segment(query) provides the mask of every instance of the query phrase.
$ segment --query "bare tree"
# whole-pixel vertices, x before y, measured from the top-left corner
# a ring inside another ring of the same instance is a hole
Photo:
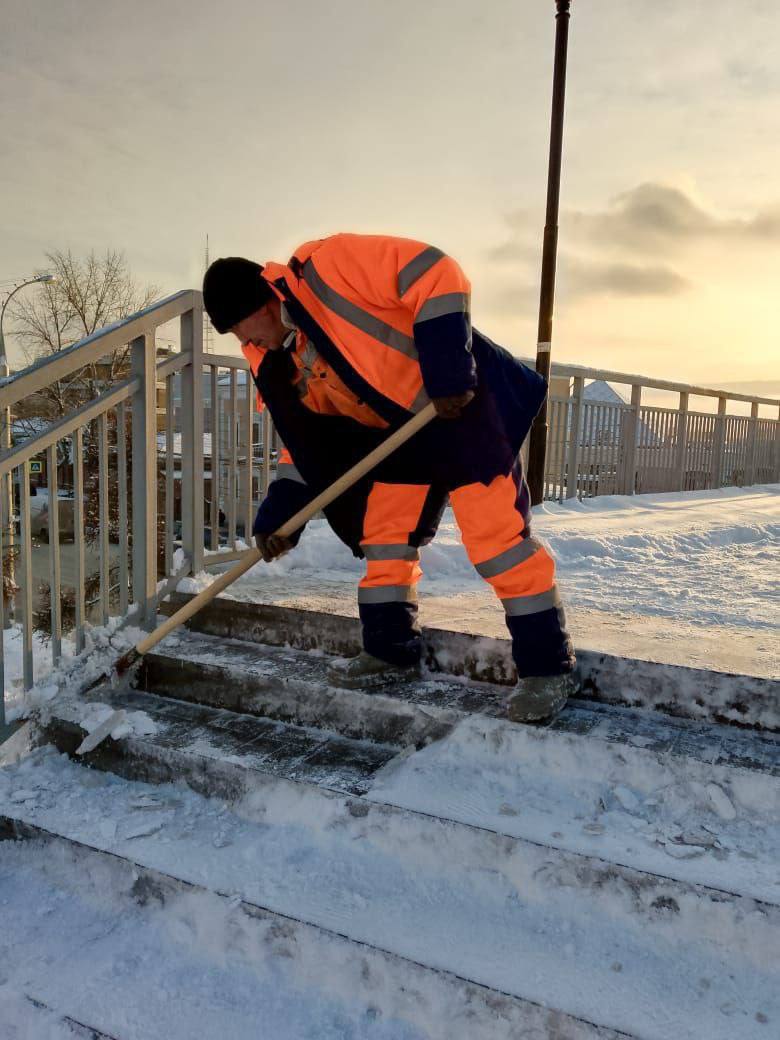
[[[130,273],[124,253],[109,249],[100,257],[94,251],[84,258],[74,257],[71,251],[56,250],[47,254],[47,268],[57,277],[53,282],[41,284],[36,292],[28,294],[11,305],[15,334],[21,343],[28,365],[57,354],[79,340],[150,305],[159,295],[159,289],[151,284],[139,289]],[[39,393],[50,417],[59,417],[86,400],[94,398],[106,384],[120,378],[127,368],[127,350],[118,351],[62,380],[56,381]]]
[[[45,268],[56,276],[54,281],[40,284],[35,291],[15,298],[9,309],[14,331],[28,364],[51,358],[81,339],[146,307],[159,297],[159,290],[153,285],[139,287],[131,275],[124,252],[113,250],[78,258],[70,251],[56,250],[47,254]],[[53,381],[14,408],[15,422],[28,425],[30,434],[36,431],[35,419],[59,419],[99,395],[107,386],[127,375],[128,348],[110,353],[97,363],[85,367],[63,379]],[[97,444],[93,423],[85,431],[84,443],[86,536],[89,542],[98,537],[98,501]],[[10,574],[8,549],[3,551],[3,595],[6,600],[13,591],[11,579],[5,581],[5,575]],[[59,462],[68,461],[67,448],[61,441],[58,447]],[[116,493],[111,502],[112,531],[116,526]]]

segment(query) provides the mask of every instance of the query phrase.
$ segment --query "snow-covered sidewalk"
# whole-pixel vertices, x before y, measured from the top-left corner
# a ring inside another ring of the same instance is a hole
[[[548,503],[534,510],[534,531],[548,542],[557,559],[559,583],[567,604],[570,624],[578,646],[677,663],[769,676],[779,675],[778,622],[780,615],[780,484],[742,489],[626,497],[610,496],[580,502]],[[225,594],[233,597],[355,615],[355,588],[363,567],[335,537],[323,520],[311,523],[296,550],[273,564],[256,566]],[[502,611],[491,591],[469,565],[451,511],[447,510],[435,541],[422,553],[421,616],[424,623],[497,636],[505,635]],[[202,587],[210,580],[204,576],[182,582],[182,592]]]

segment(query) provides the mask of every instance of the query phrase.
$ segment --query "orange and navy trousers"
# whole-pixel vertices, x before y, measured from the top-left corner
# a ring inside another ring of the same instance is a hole
[[[531,535],[528,519],[528,493],[519,462],[508,475],[497,475],[490,483],[474,482],[450,490],[449,498],[467,555],[479,575],[491,586],[503,606],[513,646],[513,655],[520,676],[557,674],[573,669],[574,655],[556,585],[554,560],[543,544]],[[367,495],[360,546],[366,559],[366,570],[357,592],[365,649],[375,656],[401,666],[418,660],[421,652],[420,631],[417,621],[417,586],[421,577],[420,544],[429,539],[431,519],[424,516],[431,506],[430,485],[375,482]]]
[[[326,507],[325,514],[334,531],[367,565],[358,593],[365,650],[395,665],[413,663],[421,656],[421,638],[417,615],[417,586],[421,575],[420,548],[434,537],[448,495],[470,561],[502,601],[511,638],[519,676],[559,674],[574,668],[574,656],[555,582],[554,563],[548,551],[531,533],[529,496],[522,469],[489,386],[483,380],[460,420],[435,420],[355,486]],[[349,418],[315,414],[303,405],[292,381],[293,363],[278,351],[270,354],[262,362],[260,387],[282,439],[290,450],[257,513],[253,532],[271,532],[386,438],[386,431],[369,429]]]

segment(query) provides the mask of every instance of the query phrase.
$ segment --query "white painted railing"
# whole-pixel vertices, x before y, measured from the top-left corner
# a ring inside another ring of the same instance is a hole
[[[0,382],[0,504],[0,553],[7,577],[18,582],[17,591],[6,603],[0,596],[0,627],[14,614],[22,629],[24,688],[35,682],[34,636],[36,611],[48,618],[53,663],[61,657],[65,607],[73,613],[69,634],[78,652],[84,648],[87,624],[106,624],[110,614],[149,628],[154,622],[158,601],[186,574],[240,557],[251,540],[252,519],[274,473],[277,446],[267,411],[257,415],[254,386],[244,358],[202,352],[202,296],[185,290]],[[552,373],[545,494],[552,499],[780,481],[780,401],[556,363]],[[50,422],[22,444],[10,445],[11,413],[21,401],[129,346],[130,365],[126,377],[74,411]],[[45,470],[49,505],[45,546],[34,537],[29,482],[33,466]],[[180,351],[158,360],[155,344],[159,327],[178,320]],[[591,399],[593,385],[608,383],[630,387],[630,404],[609,390],[610,400]],[[662,407],[642,399],[649,390],[677,393],[677,408]],[[690,408],[691,397],[717,399],[714,413]],[[728,413],[731,402],[750,403],[750,417]],[[49,609],[43,610],[36,582],[49,585]],[[60,471],[64,472],[70,497],[59,502]],[[74,545],[61,544],[60,535],[72,533]],[[6,686],[0,639],[0,682]],[[71,531],[60,529],[63,510]]]
[[[549,414],[548,451],[545,470],[545,498],[556,500],[602,495],[694,490],[780,481],[780,400],[578,366],[553,364]],[[647,393],[677,395],[677,407],[665,407],[642,400]],[[731,404],[750,405],[750,415],[728,414]],[[615,385],[625,387],[625,402],[614,390]],[[691,407],[691,398],[703,399],[698,409]],[[605,387],[605,397],[593,392]],[[713,412],[706,409],[708,403],[717,408]]]
[[[9,612],[22,628],[23,686],[28,690],[35,682],[35,613],[47,615],[53,664],[61,658],[64,609],[73,609],[71,637],[78,653],[84,648],[87,625],[106,623],[112,614],[145,627],[153,625],[158,602],[184,575],[233,559],[247,549],[255,510],[273,474],[272,432],[267,412],[257,416],[254,387],[244,358],[202,353],[202,300],[199,292],[185,290],[0,382],[0,486],[1,490],[0,551],[5,575],[17,591],[7,601],[0,595],[0,629],[7,624]],[[28,439],[11,447],[11,415],[17,405],[58,380],[67,380],[86,367],[129,347],[129,368],[126,377],[71,413],[50,422]],[[48,502],[45,530],[48,546],[34,538],[30,492],[32,468],[45,471]],[[179,321],[179,351],[158,361],[155,343],[158,329],[174,319]],[[0,682],[5,690],[3,642],[0,638]],[[39,587],[42,581],[50,586],[44,610]],[[67,481],[67,497],[61,499],[63,471]],[[4,721],[3,700],[0,696],[0,726]]]

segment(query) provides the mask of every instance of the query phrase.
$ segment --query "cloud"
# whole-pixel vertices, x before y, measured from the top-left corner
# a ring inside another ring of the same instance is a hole
[[[664,265],[643,265],[618,262],[608,263],[592,262],[564,254],[561,265],[567,296],[580,297],[602,294],[631,297],[666,297],[680,294],[691,287],[691,283],[672,268]]]
[[[780,240],[780,207],[760,210],[744,218],[726,218],[710,210],[682,189],[657,182],[645,182],[616,196],[603,210],[565,210],[560,219],[562,248],[559,255],[560,285],[568,299],[599,295],[630,297],[671,297],[689,290],[693,283],[677,270],[686,247],[698,243],[768,242]],[[519,209],[506,214],[507,238],[488,251],[488,259],[511,273],[513,283],[537,278],[541,261],[538,229],[530,211]]]
[[[654,182],[646,182],[615,197],[605,211],[597,212],[572,211],[565,213],[562,222],[570,233],[593,244],[610,244],[635,250],[639,247],[656,251],[665,251],[676,245],[697,240],[719,238],[726,240],[780,237],[780,208],[759,211],[750,218],[724,218],[707,210],[681,189]]]

